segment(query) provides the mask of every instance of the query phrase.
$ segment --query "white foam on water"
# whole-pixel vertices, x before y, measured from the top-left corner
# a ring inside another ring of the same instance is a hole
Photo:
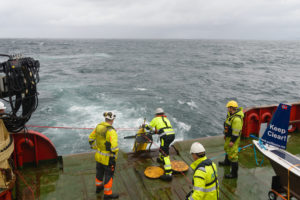
[[[182,105],[182,104],[186,103],[185,102],[181,100],[177,100],[178,103]]]
[[[177,120],[176,118],[172,117],[169,119],[173,122],[171,122],[175,132],[175,140],[178,141],[182,141],[184,139],[184,135],[185,135],[190,131],[191,127],[191,125],[185,123]]]
[[[187,102],[187,105],[189,105],[191,109],[198,108],[198,107],[195,102],[191,100],[190,102]]]
[[[119,110],[108,110],[115,112],[117,117],[116,118],[113,125],[117,130],[119,147],[124,151],[127,152],[131,151],[134,143],[134,139],[124,139],[125,136],[130,136],[135,135],[140,125],[144,123],[144,118],[138,115],[138,113],[143,113],[147,108],[138,108],[138,110],[132,107],[128,107],[118,100],[113,99],[110,103],[118,105]],[[80,123],[80,127],[90,127],[95,128],[97,124],[104,120],[101,113],[97,112],[100,110],[106,111],[104,105],[96,107],[97,106],[84,106],[72,105],[68,110],[71,116],[75,116],[81,113],[85,113],[86,117],[81,119]],[[92,130],[82,130],[78,131],[75,131],[75,137],[76,143],[69,147],[72,148],[71,153],[83,152],[89,150],[87,141],[89,135]],[[191,126],[183,122],[178,121],[176,118],[172,118],[173,123],[172,124],[174,128],[176,135],[175,141],[180,141],[184,139],[184,135],[191,129]],[[158,136],[154,136],[154,140],[159,146],[159,141],[157,141]],[[153,119],[150,119],[145,122],[148,123]],[[78,124],[74,123],[73,125],[78,127]]]
[[[86,128],[92,128],[91,130],[87,129],[59,129],[57,130],[53,129],[49,129],[45,131],[51,134],[47,134],[53,141],[57,148],[59,153],[62,154],[76,153],[80,152],[89,151],[88,137],[92,130],[94,128],[102,121],[104,121],[103,112],[108,111],[112,111],[116,114],[116,118],[113,125],[117,131],[119,140],[118,141],[120,148],[125,151],[131,151],[133,144],[134,140],[128,140],[122,139],[126,136],[135,135],[137,131],[139,126],[144,123],[144,118],[138,115],[141,111],[146,109],[144,108],[140,108],[137,110],[133,108],[131,104],[122,102],[122,99],[114,99],[110,98],[110,101],[104,102],[86,106],[86,105],[72,103],[74,105],[66,104],[65,112],[64,116],[56,116],[56,120],[51,119],[56,122],[53,126],[67,127]],[[61,141],[65,141],[62,146]],[[112,108],[119,108],[117,110]],[[104,97],[101,94],[100,97]]]
[[[191,101],[177,100],[177,101],[180,105],[184,105],[184,104],[188,105],[191,109],[195,109],[199,107],[197,105],[192,99]]]
[[[134,90],[139,91],[146,91],[148,89],[144,88],[134,88]]]
[[[176,118],[172,118],[172,119],[175,123],[178,130],[182,132],[187,132],[191,129],[191,125],[187,124],[183,122],[178,121]]]

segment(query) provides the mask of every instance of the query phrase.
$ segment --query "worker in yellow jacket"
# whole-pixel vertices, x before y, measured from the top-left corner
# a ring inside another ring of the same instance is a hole
[[[158,158],[157,157],[157,162],[165,164],[164,165],[165,174],[160,177],[163,180],[167,181],[171,181],[172,179],[172,170],[171,163],[169,155],[169,145],[174,141],[175,137],[175,133],[170,122],[167,118],[168,117],[164,114],[164,110],[161,108],[157,108],[155,112],[155,116],[152,120],[149,125],[144,125],[145,128],[158,134],[159,134],[160,140],[160,154]]]
[[[92,132],[89,137],[89,143],[92,149],[96,150],[95,156],[96,164],[96,177],[95,181],[96,187],[96,193],[101,192],[104,188],[104,199],[112,199],[120,197],[118,194],[112,192],[113,177],[118,153],[119,150],[118,145],[118,136],[115,130],[112,125],[116,116],[113,112],[104,112],[103,116],[104,116],[106,122],[101,122]]]
[[[219,162],[220,167],[221,166],[231,166],[231,170],[230,174],[226,174],[224,178],[229,178],[229,179],[238,177],[238,151],[240,140],[240,138],[243,126],[243,120],[244,116],[243,109],[242,107],[238,107],[238,103],[237,102],[232,100],[228,102],[226,106],[228,110],[227,116],[225,121],[224,124],[224,132],[225,140],[224,149],[226,153],[224,161]]]
[[[198,142],[194,142],[191,147],[190,152],[192,156],[194,161],[191,165],[191,167],[194,171],[193,178],[193,190],[189,193],[187,194],[186,199],[189,200],[218,200],[219,196],[219,185],[217,177],[217,168],[215,164],[209,159],[205,156],[205,149],[202,144]]]

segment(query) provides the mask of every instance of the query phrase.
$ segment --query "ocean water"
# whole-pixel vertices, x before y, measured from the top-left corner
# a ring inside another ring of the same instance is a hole
[[[68,39],[0,39],[0,53],[11,54],[21,53],[25,56],[29,56],[40,61],[40,81],[38,85],[39,97],[39,105],[27,125],[93,128],[103,120],[102,113],[106,111],[115,111],[117,116],[114,125],[118,130],[120,148],[125,151],[130,151],[134,140],[124,140],[122,137],[135,134],[135,130],[145,119],[148,123],[154,116],[154,111],[158,106],[164,109],[176,132],[176,140],[182,140],[222,134],[222,129],[227,110],[225,106],[228,101],[234,99],[243,107],[299,101],[300,75],[300,41],[267,41],[213,40],[134,40]],[[91,151],[88,144],[88,136],[92,130],[72,129],[31,128],[41,132],[51,139],[60,155]]]

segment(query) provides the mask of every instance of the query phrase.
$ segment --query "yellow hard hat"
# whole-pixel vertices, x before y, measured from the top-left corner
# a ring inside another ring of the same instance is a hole
[[[237,108],[238,107],[238,103],[236,101],[232,100],[228,102],[226,106],[228,109],[228,107],[232,107]]]

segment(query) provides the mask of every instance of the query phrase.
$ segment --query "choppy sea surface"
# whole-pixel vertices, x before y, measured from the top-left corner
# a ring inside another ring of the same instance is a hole
[[[124,136],[133,135],[136,133],[125,129],[137,128],[145,119],[148,123],[154,116],[154,111],[158,106],[164,109],[176,132],[176,140],[182,140],[222,134],[222,125],[226,115],[226,103],[230,100],[235,100],[243,107],[292,102],[299,102],[300,74],[300,41],[258,41],[224,40],[118,40],[81,39],[0,39],[0,53],[7,54],[21,53],[40,61],[40,81],[38,85],[39,97],[39,105],[27,125],[92,128],[103,120],[102,113],[106,111],[115,111],[117,116],[114,127],[119,129],[119,147],[125,151],[130,151],[134,140],[123,140]],[[60,155],[91,151],[88,144],[88,136],[92,130],[75,129],[31,128],[41,132],[51,139]]]

